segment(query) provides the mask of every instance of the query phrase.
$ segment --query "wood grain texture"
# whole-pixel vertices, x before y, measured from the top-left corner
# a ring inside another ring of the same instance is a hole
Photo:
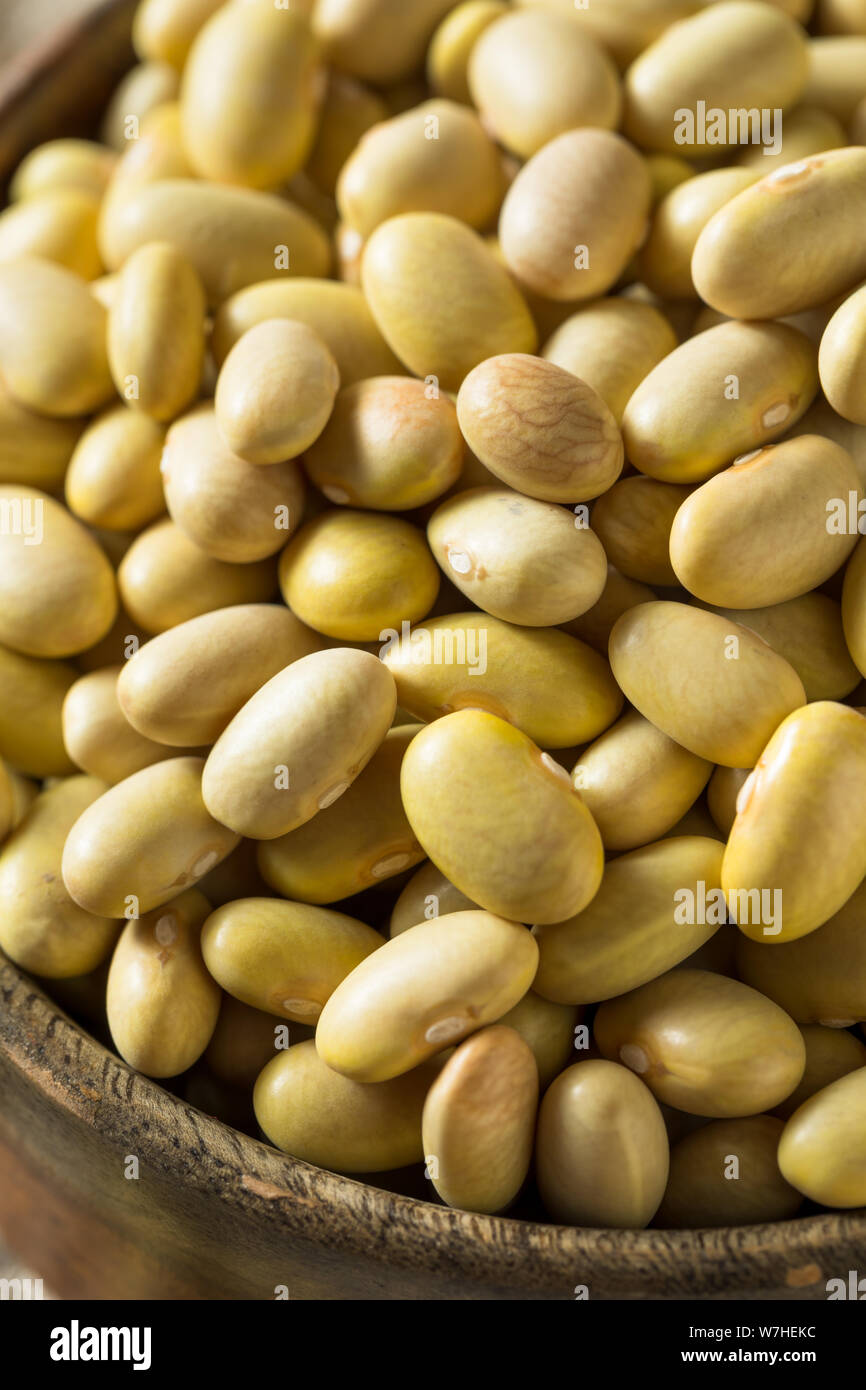
[[[291,1298],[360,1300],[573,1299],[575,1285],[587,1284],[590,1298],[823,1298],[825,1280],[862,1266],[866,1249],[866,1217],[862,1212],[830,1214],[770,1225],[698,1232],[591,1231],[461,1213],[370,1187],[293,1160],[199,1112],[135,1073],[81,1030],[13,965],[0,966],[1,1039],[0,1058],[0,1219],[19,1254],[62,1296],[174,1299],[274,1299],[276,1286],[285,1285]],[[139,1179],[124,1176],[129,1157],[138,1158]]]
[[[866,1266],[866,1212],[834,1213],[771,1225],[695,1232],[632,1232],[582,1230],[458,1212],[341,1177],[293,1160],[205,1115],[131,1070],[69,1019],[36,985],[9,963],[0,962],[0,1225],[31,1270],[64,1297],[183,1299],[273,1299],[280,1284],[296,1299],[395,1300],[572,1300],[575,1286],[587,1285],[590,1298],[824,1298],[826,1280]],[[135,0],[111,0],[0,76],[0,179],[6,179],[22,155],[38,140],[88,129],[131,58],[129,30]],[[125,1177],[128,1156],[139,1159],[138,1179]]]

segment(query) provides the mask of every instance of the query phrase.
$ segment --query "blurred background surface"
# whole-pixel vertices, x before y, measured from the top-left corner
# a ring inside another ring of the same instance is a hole
[[[53,27],[77,16],[96,6],[99,0],[0,0],[0,66],[8,62],[22,49],[46,36]],[[0,1229],[0,1279],[24,1278],[38,1276],[38,1272],[24,1269],[15,1255],[6,1247]],[[45,1298],[55,1297],[50,1290],[45,1289]]]
[[[55,26],[76,17],[89,9],[95,8],[99,0],[0,0],[0,64],[5,63],[21,49],[30,43],[43,37]]]

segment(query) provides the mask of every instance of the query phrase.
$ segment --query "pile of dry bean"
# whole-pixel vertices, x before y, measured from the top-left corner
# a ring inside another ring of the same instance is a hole
[[[525,0],[142,0],[133,31],[139,62],[116,90],[97,139],[57,139],[30,152],[13,177],[0,240],[0,947],[136,1068],[301,1159],[341,1172],[423,1181],[429,1197],[480,1213],[544,1209],[552,1221],[602,1227],[739,1225],[866,1203],[866,293],[866,3],[862,0]]]

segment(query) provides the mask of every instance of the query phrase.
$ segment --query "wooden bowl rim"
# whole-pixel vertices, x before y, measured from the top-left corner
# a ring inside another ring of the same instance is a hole
[[[735,1289],[745,1294],[766,1285],[768,1275],[793,1288],[822,1279],[821,1255],[844,1261],[844,1252],[866,1247],[866,1210],[832,1212],[769,1224],[696,1230],[616,1230],[573,1227],[471,1213],[392,1193],[295,1159],[208,1116],[130,1068],[64,1013],[33,979],[6,960],[0,968],[0,993],[5,1003],[2,1043],[13,1065],[49,1104],[60,1105],[118,1144],[128,1126],[130,1107],[140,1101],[147,1109],[147,1160],[184,1181],[241,1204],[248,1216],[281,1227],[285,1234],[310,1238],[309,1213],[311,1202],[325,1211],[342,1248],[369,1259],[372,1239],[390,1263],[425,1264],[496,1286],[511,1286],[517,1273],[525,1287],[562,1288],[564,1298],[586,1278],[610,1291],[651,1291],[660,1260],[680,1272],[684,1297]],[[216,1167],[202,1161],[202,1150],[220,1159]],[[720,1275],[733,1264],[738,1272],[720,1283]],[[178,1134],[190,1136],[186,1153],[177,1141]]]

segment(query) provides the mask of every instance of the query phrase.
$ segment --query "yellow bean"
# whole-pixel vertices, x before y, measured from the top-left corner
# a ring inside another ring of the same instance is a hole
[[[301,170],[312,147],[318,109],[324,94],[325,75],[319,61],[319,45],[311,33],[306,17],[295,7],[275,6],[271,0],[247,0],[246,5],[223,5],[204,23],[192,42],[184,68],[181,92],[181,117],[185,147],[195,171],[206,179],[264,189],[274,188]]]
[[[627,699],[656,726],[697,756],[732,767],[753,766],[771,735],[786,716],[806,702],[802,683],[793,668],[754,633],[714,614],[671,601],[642,604],[625,612],[615,625],[610,636],[610,657],[613,673]]]
[[[617,1058],[641,1077],[657,1099],[693,1114],[722,1118],[759,1114],[783,1100],[801,1080],[805,1063],[805,1046],[800,1031],[790,1017],[772,1001],[738,981],[701,970],[677,969],[601,1006],[595,1018],[595,1039],[605,1058]]]
[[[844,906],[866,874],[866,808],[862,809],[857,790],[866,771],[866,717],[851,708],[827,700],[800,708],[782,722],[767,745],[739,797],[723,865],[722,880],[732,917],[748,937],[773,944],[794,940],[818,928]]]
[[[478,117],[470,108],[440,99],[426,102],[377,125],[363,136],[341,169],[336,187],[337,207],[344,222],[366,239],[386,219],[408,212],[427,211],[450,215],[475,228],[484,228],[497,214],[504,190],[498,150]]]
[[[638,267],[641,281],[654,293],[663,298],[697,298],[691,274],[691,259],[698,236],[710,217],[731,198],[758,180],[761,175],[757,170],[738,168],[723,168],[699,174],[681,183],[664,198],[653,213],[649,234],[638,255]]]
[[[596,534],[563,508],[504,488],[475,488],[457,493],[438,507],[428,525],[429,549],[447,576],[471,602],[501,620],[533,628],[568,622],[595,604],[604,587],[607,570],[604,550]]]
[[[199,879],[237,846],[239,837],[210,817],[201,796],[202,759],[178,756],[142,769],[111,788],[81,814],[69,832],[63,852],[62,870],[67,892],[81,908],[107,916],[123,917],[146,913],[168,902]]]
[[[806,1049],[806,1067],[801,1082],[786,1100],[774,1108],[773,1114],[783,1120],[788,1120],[804,1102],[833,1082],[866,1065],[866,1045],[846,1029],[807,1024],[800,1026]]]
[[[574,1006],[558,1004],[543,998],[533,990],[529,990],[519,1002],[500,1019],[500,1023],[516,1031],[531,1049],[536,1062],[540,1088],[543,1092],[569,1061],[573,1059],[577,1032],[584,1011]]]
[[[26,779],[21,779],[17,787],[13,778],[19,777],[0,760],[0,842],[2,842],[19,821],[19,787],[23,789],[27,787]],[[35,785],[33,789],[35,797],[36,791]]]
[[[717,108],[727,117],[730,109],[784,109],[797,103],[807,83],[808,47],[801,27],[775,6],[746,4],[741,0],[726,0],[721,4],[713,4],[666,31],[638,57],[626,75],[624,128],[629,137],[645,148],[678,154],[686,147],[699,154],[712,153],[718,145],[738,144],[743,131],[730,129],[727,120],[721,135],[710,120]],[[702,102],[707,116],[706,124],[699,119],[698,102]],[[688,112],[692,121],[685,121],[682,112]]]
[[[684,1137],[672,1148],[670,1175],[665,1195],[653,1225],[669,1229],[741,1226],[764,1222],[787,1220],[796,1215],[803,1198],[783,1177],[778,1167],[777,1151],[783,1128],[782,1121],[766,1114],[739,1119],[717,1120]]]
[[[82,431],[82,420],[51,418],[31,411],[13,397],[4,382],[0,379],[0,483],[22,484],[52,492],[62,487],[65,473]]]
[[[201,928],[210,908],[205,896],[192,888],[138,919],[127,922],[115,949],[108,978],[107,1009],[109,1027],[116,1050],[135,1069],[155,1078],[170,1077],[185,1071],[203,1054],[216,1025],[221,995],[202,958],[200,943]]]
[[[140,0],[135,12],[133,24],[133,43],[140,59],[165,62],[182,71],[192,42],[202,26],[221,5],[224,0]]]
[[[864,1154],[866,1147],[864,1124],[866,1089],[866,1067],[861,1067],[836,1081],[807,1100],[787,1122],[779,1144],[778,1159],[781,1171],[786,1180],[806,1196],[824,1206],[843,1208],[860,1207],[866,1199],[866,1178],[864,1174]]]
[[[344,509],[326,511],[305,523],[284,549],[279,562],[280,586],[286,603],[299,618],[317,632],[347,642],[383,641],[388,631],[400,628],[402,621],[417,622],[431,610],[439,588],[439,575],[422,533],[410,523],[394,516]]]
[[[305,166],[305,172],[319,190],[333,197],[342,167],[353,153],[361,139],[369,129],[387,118],[387,109],[380,95],[352,78],[332,70],[328,75],[326,91],[320,111],[318,128],[310,154]]]
[[[448,490],[458,480],[464,459],[464,447],[453,402],[448,397],[430,394],[422,382],[403,377],[380,377],[353,384],[338,394],[328,423],[308,450],[304,463],[309,477],[333,504],[401,512],[424,505]]]
[[[46,260],[30,257],[0,265],[0,365],[8,390],[23,407],[50,416],[68,417],[87,413],[107,403],[113,392],[106,351],[106,315],[103,306],[91,295],[85,282],[70,270]]]
[[[319,335],[337,362],[342,388],[368,378],[401,373],[401,365],[383,338],[360,289],[330,281],[299,277],[285,281],[271,279],[248,287],[224,301],[215,318],[212,345],[217,362],[222,363],[237,340],[251,328],[265,320],[276,318],[292,319],[304,324]]]
[[[139,247],[129,256],[119,274],[108,317],[108,351],[113,378],[118,391],[129,406],[165,423],[175,418],[196,399],[199,391],[205,352],[204,332],[205,298],[202,282],[190,261],[171,244],[157,241]]]
[[[513,11],[485,28],[478,38],[469,59],[468,81],[472,98],[488,128],[505,147],[525,160],[556,136],[582,126],[614,129],[620,120],[621,92],[618,71],[604,49],[590,36],[582,32],[569,17],[546,9]]]
[[[555,330],[542,349],[543,357],[577,376],[603,400],[619,426],[629,399],[640,383],[657,364],[677,346],[677,337],[670,323],[659,310],[651,305],[620,297],[606,297],[577,310]]]
[[[465,709],[436,720],[415,736],[403,760],[402,797],[411,826],[427,854],[457,888],[483,907],[522,922],[558,922],[577,913],[592,899],[601,882],[603,855],[601,837],[587,808],[572,787],[567,774],[548,754],[542,754],[526,735],[490,713]]]
[[[848,421],[839,416],[819,393],[813,403],[790,432],[791,438],[804,434],[819,434],[839,444],[849,452],[860,477],[861,487],[866,488],[866,426],[861,426]]]
[[[502,0],[464,0],[446,14],[433,35],[427,50],[426,72],[429,85],[439,96],[468,105],[472,104],[468,75],[470,56],[477,40],[487,27],[497,19],[509,13],[509,6]]]
[[[457,889],[433,863],[427,862],[414,873],[397,898],[390,917],[389,936],[394,937],[425,920],[429,920],[459,911],[475,908],[479,906]]]
[[[423,63],[426,45],[438,23],[452,6],[454,0],[413,0],[413,4],[395,6],[388,0],[317,0],[313,19],[314,30],[323,42],[328,60],[338,69],[375,84],[385,85],[398,83],[412,76]]]
[[[567,1068],[551,1085],[541,1103],[536,1148],[537,1175],[541,1197],[553,1221],[571,1225],[634,1229],[647,1226],[663,1197],[669,1169],[669,1144],[661,1111],[649,1091],[626,1068],[605,1060],[586,1060]]]
[[[573,0],[517,0],[523,6],[540,6],[562,10],[585,31],[598,40],[614,57],[620,68],[626,68],[651,43],[671,25],[693,14],[700,6],[700,0],[607,0],[603,6],[574,7]]]
[[[143,645],[124,665],[117,685],[117,698],[130,724],[144,736],[163,744],[179,746],[213,743],[246,702],[273,677],[294,662],[321,648],[320,640],[280,604],[241,604],[207,613],[180,624]]]
[[[613,565],[608,565],[605,586],[595,604],[576,618],[562,625],[564,630],[586,642],[607,656],[610,633],[617,620],[629,608],[654,600],[656,596],[654,590],[623,575]]]
[[[866,33],[866,12],[863,5],[863,0],[818,0],[816,16],[818,32],[825,34]]]
[[[526,928],[485,911],[466,911],[416,925],[384,945],[356,967],[335,990],[322,1011],[317,1028],[316,1047],[324,1063],[356,1081],[380,1082],[409,1071],[432,1055],[503,1016],[527,992],[537,965],[537,946]]]
[[[223,994],[215,1029],[203,1056],[209,1071],[225,1084],[250,1091],[263,1067],[273,1058],[280,1034],[284,1028],[289,1033],[291,1045],[311,1038],[311,1029],[297,1023],[290,1029],[276,1020],[273,1015],[251,1007],[227,994]]]
[[[846,140],[845,131],[840,121],[828,111],[816,105],[802,104],[785,113],[779,149],[775,150],[770,146],[743,146],[736,158],[737,166],[752,170],[760,179],[786,165],[798,162],[811,156],[855,142]]]
[[[714,770],[707,787],[707,805],[713,820],[726,840],[736,817],[736,804],[741,788],[751,773],[751,769],[739,769],[719,766]]]
[[[866,250],[859,235],[866,211],[866,148],[847,148],[820,153],[772,173],[727,203],[710,219],[698,238],[692,261],[692,275],[699,295],[708,305],[734,317],[775,318],[826,303],[834,296],[854,287],[866,272]],[[814,228],[820,224],[823,233],[816,238]]]
[[[0,706],[0,755],[25,775],[39,778],[68,775],[76,769],[63,744],[61,713],[65,695],[78,674],[71,663],[28,657],[0,645],[0,688],[4,694]]]
[[[599,496],[615,481],[622,469],[623,453],[620,432],[609,409],[591,387],[554,363],[526,354],[504,354],[480,363],[463,381],[457,399],[458,419],[467,443],[484,465],[510,486],[533,497],[554,502],[578,502]]]
[[[102,263],[97,242],[99,203],[97,195],[76,188],[60,187],[39,192],[7,208],[0,216],[0,263],[24,257],[38,257],[65,267],[86,280],[93,280],[102,273]]]
[[[230,564],[207,555],[169,519],[154,524],[136,538],[118,568],[118,583],[123,602],[131,617],[150,633],[159,633],[197,616],[231,605],[265,602],[275,594],[277,586],[276,566],[272,558],[245,565]]]
[[[207,761],[203,781],[204,800],[211,814],[240,833],[259,839],[273,839],[303,824],[343,795],[382,743],[393,717],[397,698],[393,678],[375,656],[349,648],[337,648],[304,656],[273,677],[246,702],[216,742]]]
[[[433,212],[413,212],[394,217],[378,226],[366,243],[361,266],[361,285],[377,324],[392,350],[412,373],[423,378],[433,377],[445,390],[457,390],[465,376],[484,359],[500,353],[531,352],[536,345],[536,332],[528,309],[518,289],[478,235],[457,219]]]
[[[864,966],[866,959],[866,943],[862,929],[863,913],[866,906],[866,889],[861,885],[832,917],[816,930],[796,940],[778,945],[746,937],[740,931],[737,946],[737,970],[745,981],[774,1000],[800,1023],[818,1023],[830,1027],[844,1027],[866,1019],[866,992]]]
[[[71,758],[83,771],[110,784],[116,783],[147,766],[177,754],[177,750],[148,739],[134,729],[126,718],[117,700],[117,681],[122,667],[111,666],[82,675],[70,688],[64,701],[62,716],[64,742]]]
[[[858,33],[811,38],[809,44],[809,72],[803,100],[833,115],[844,125],[850,120],[858,104],[866,94],[866,78],[863,71],[866,66],[866,32],[861,28]]]
[[[713,608],[720,615],[754,631],[794,668],[803,683],[807,700],[840,700],[851,692],[858,683],[860,673],[849,655],[842,626],[842,616],[839,604],[825,594],[815,591],[768,607],[727,609]]]
[[[606,292],[615,284],[642,239],[650,206],[650,178],[645,162],[625,139],[609,131],[582,129],[561,134],[532,156],[516,176],[504,200],[499,223],[499,237],[504,260],[517,279],[537,293],[558,301],[585,300]]]
[[[640,382],[623,415],[623,437],[627,456],[641,472],[659,480],[683,484],[703,481],[738,456],[774,440],[791,427],[812,401],[818,384],[816,350],[805,336],[787,325],[726,322],[696,335],[669,354]]]
[[[630,710],[585,750],[571,772],[574,784],[591,811],[607,849],[626,850],[650,843],[671,829],[696,801],[708,780],[713,764],[686,750],[635,710]]]
[[[160,468],[165,432],[161,425],[147,415],[121,404],[108,408],[91,422],[79,440],[71,457],[65,479],[65,499],[69,510],[82,521],[92,526],[119,531],[138,531],[164,513],[165,503]]]
[[[218,377],[214,404],[219,429],[228,447],[251,464],[276,465],[294,458],[314,444],[329,420],[339,385],[339,373],[336,362],[322,339],[304,324],[275,318],[256,325],[241,337],[228,354]]]
[[[539,994],[560,1003],[579,1004],[611,999],[660,976],[685,959],[710,938],[725,919],[724,902],[719,889],[723,846],[718,841],[696,837],[675,837],[644,846],[609,862],[599,892],[584,910],[565,922],[535,928],[541,957],[534,987]]]
[[[0,485],[0,510],[4,519],[0,532],[0,641],[27,655],[42,657],[65,657],[84,650],[105,636],[117,613],[117,593],[114,574],[105,553],[84,527],[53,499],[38,490],[17,485]]]
[[[866,373],[866,285],[846,299],[830,320],[821,340],[819,352],[819,370],[823,391],[830,405],[847,420],[860,425],[866,425],[866,391],[863,384]]]
[[[622,706],[622,698],[605,661],[583,643],[561,632],[515,626],[483,614],[469,613],[429,619],[399,640],[395,634],[380,656],[395,678],[399,705],[426,722],[460,708],[483,708],[518,726],[542,748],[563,748],[594,738],[612,723]]]
[[[854,550],[846,570],[842,595],[842,618],[845,636],[849,651],[860,672],[866,674],[866,542],[861,539]]]
[[[209,301],[217,305],[243,288],[275,276],[315,276],[327,273],[331,253],[326,234],[306,212],[274,194],[180,177],[165,177],[129,188],[124,197],[108,198],[99,230],[103,258],[109,270],[119,269],[136,250],[152,241],[167,241],[192,264],[203,282]]]
[[[107,790],[104,783],[93,777],[71,776],[38,794],[25,816],[0,849],[0,949],[25,970],[52,979],[72,977],[92,972],[112,950],[117,936],[117,924],[106,916],[96,916],[76,905],[65,888],[61,874],[61,859],[65,838],[78,817]]]
[[[597,500],[591,515],[592,524],[609,560],[624,575],[650,585],[670,586],[677,583],[677,576],[671,562],[669,547],[672,526],[690,493],[690,488],[636,475],[622,479]]]
[[[378,933],[353,917],[305,904],[261,897],[243,899],[226,904],[209,915],[202,931],[202,952],[210,974],[230,995],[259,1010],[301,1023],[315,1023],[327,999],[346,976],[384,941]]]
[[[174,422],[167,433],[161,467],[166,504],[173,521],[208,557],[234,564],[249,564],[275,554],[299,525],[304,506],[304,481],[298,465],[292,460],[262,468],[235,454],[227,446],[212,405],[204,404]]]
[[[119,211],[120,206],[130,195],[144,184],[162,179],[189,179],[194,175],[183,145],[179,101],[170,101],[157,106],[145,116],[141,123],[138,139],[130,141],[116,164],[103,199],[99,231],[101,252],[105,255],[106,235]]]
[[[21,201],[43,193],[60,189],[71,189],[86,193],[97,199],[102,197],[118,161],[116,153],[93,141],[69,138],[62,138],[48,141],[35,147],[19,164],[10,183],[9,194],[12,201]]]
[[[812,591],[843,566],[858,539],[833,521],[838,512],[847,518],[850,506],[861,501],[860,479],[849,454],[841,446],[819,436],[804,435],[774,446],[763,447],[707,481],[682,502],[670,532],[670,559],[679,582],[699,598],[715,606],[751,608],[777,604]],[[615,554],[610,557],[624,569]]]
[[[327,805],[298,828],[260,845],[258,863],[265,880],[284,896],[315,903],[333,903],[375,885],[420,862],[425,857],[405,813],[400,794],[400,770],[406,750],[421,726],[412,724],[391,728],[366,766],[333,805]]]
[[[338,1171],[369,1173],[420,1163],[423,1154],[421,1120],[425,1096],[439,1069],[433,1062],[378,1085],[361,1084],[332,1070],[319,1058],[314,1041],[306,1041],[281,1052],[266,1065],[255,1084],[254,1103],[257,1120],[272,1144],[307,1162]]]
[[[462,1044],[447,1061],[426,1096],[422,1120],[425,1162],[435,1188],[447,1205],[481,1213],[494,1213],[507,1209],[517,1196],[529,1170],[532,1154],[539,1087],[538,1072],[532,1052],[517,1032],[507,1026],[495,1025],[479,1031]]]
[[[148,61],[137,64],[123,77],[114,92],[102,119],[99,132],[101,141],[116,151],[122,152],[129,141],[137,139],[142,124],[148,115],[165,103],[174,101],[179,91],[179,74],[170,64],[160,61]]]

